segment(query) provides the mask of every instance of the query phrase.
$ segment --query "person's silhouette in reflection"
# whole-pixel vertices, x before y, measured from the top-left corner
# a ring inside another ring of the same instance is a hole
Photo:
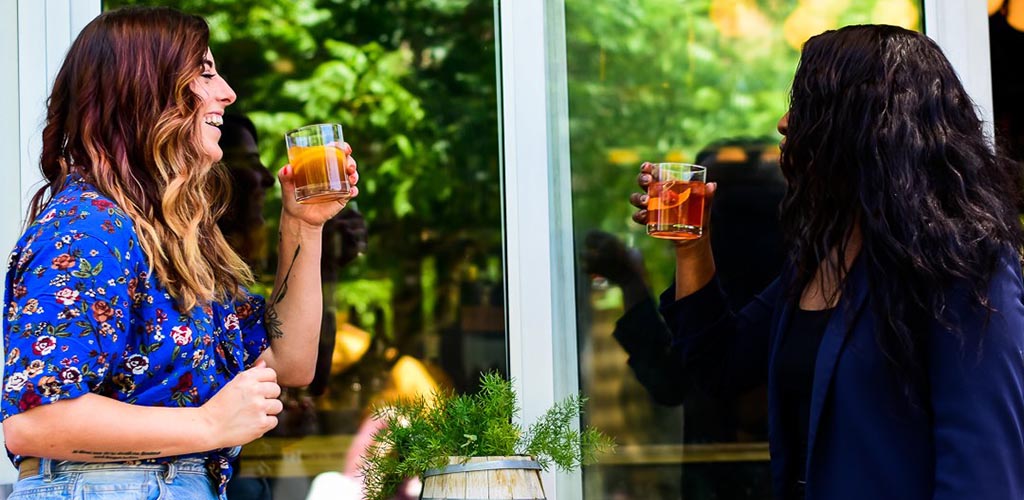
[[[232,191],[230,205],[217,223],[229,243],[252,268],[257,276],[267,274],[272,255],[268,255],[267,232],[263,211],[267,191],[274,186],[274,177],[260,159],[257,130],[251,120],[243,115],[224,115],[219,144],[224,153],[222,163],[231,179]],[[279,427],[271,432],[280,435],[304,435],[318,432],[319,427],[315,409],[311,397],[322,395],[327,385],[336,330],[335,311],[331,297],[341,269],[366,250],[366,227],[364,219],[353,204],[324,225],[321,266],[325,303],[315,377],[309,387],[303,391],[290,390],[281,395],[286,408],[279,416]],[[244,478],[236,475],[228,485],[229,498],[245,500],[263,500],[272,498],[270,483],[262,478]]]
[[[711,210],[712,244],[716,247],[715,258],[720,265],[719,278],[723,287],[730,295],[730,306],[742,307],[775,278],[782,267],[784,254],[778,211],[786,189],[786,183],[780,169],[778,143],[776,139],[763,138],[759,139],[728,139],[709,145],[696,155],[695,163],[708,167],[708,181],[717,183],[723,188],[716,192]]]
[[[338,327],[336,306],[333,299],[335,288],[340,279],[341,270],[365,252],[367,247],[367,229],[364,217],[353,204],[324,226],[323,235],[321,276],[324,282],[324,315],[321,325],[321,334],[316,369],[313,381],[308,388],[309,395],[316,397],[322,396],[326,391],[331,371],[332,355],[335,348]]]
[[[777,215],[778,205],[784,193],[785,185],[778,168],[774,144],[766,140],[729,140],[710,145],[698,154],[696,161],[708,167],[708,179],[726,187],[717,192],[711,216],[715,230],[710,235],[716,247],[733,250],[715,255],[723,286],[738,303],[744,303],[771,281],[781,267],[783,257]],[[639,328],[666,330],[658,313],[646,281],[643,259],[639,251],[629,248],[614,235],[594,230],[585,239],[582,260],[586,272],[604,277],[623,290],[625,315],[618,321],[614,335],[631,356],[630,364],[638,379],[657,402],[667,405],[681,404],[691,392],[681,375],[673,371],[676,364],[672,360],[651,358],[644,346],[631,344],[638,336],[630,334]],[[735,422],[724,422],[719,415],[709,419],[710,428],[733,427],[729,429],[701,431],[702,427],[687,425],[687,440],[706,441],[737,440]]]
[[[231,200],[226,211],[218,221],[218,225],[228,242],[253,269],[257,276],[266,272],[268,264],[265,223],[263,211],[266,193],[275,183],[274,177],[261,160],[257,144],[257,131],[251,120],[243,115],[224,115],[219,144],[224,152],[222,163],[230,175],[232,187]]]
[[[684,407],[684,443],[759,441],[766,439],[766,408],[765,387],[759,387],[731,400],[723,400],[705,392],[685,376],[680,364],[668,351],[639,340],[654,338],[649,335],[637,335],[638,331],[655,332],[668,343],[670,334],[660,315],[646,279],[646,270],[641,253],[608,232],[592,231],[586,236],[581,257],[585,272],[603,277],[622,290],[624,315],[617,321],[613,336],[628,353],[630,368],[653,400],[660,405]],[[715,230],[710,234],[716,248],[727,249],[716,255],[720,278],[731,299],[742,305],[771,281],[781,268],[783,257],[777,211],[785,189],[785,182],[778,169],[777,145],[769,140],[732,139],[709,145],[698,154],[695,162],[708,167],[708,180],[721,183],[710,212]],[[748,482],[692,476],[682,480],[685,496],[706,496],[712,488],[716,498],[734,498],[734,490],[750,487]],[[752,477],[750,481],[765,483],[763,490],[768,491],[767,478]]]
[[[251,120],[244,116],[228,114],[224,116],[219,144],[224,153],[221,162],[231,178],[231,200],[226,211],[217,222],[226,240],[253,270],[255,275],[259,276],[267,272],[267,253],[263,209],[266,192],[274,185],[275,179],[268,169],[261,161],[257,145],[257,132]],[[266,478],[243,477],[236,473],[227,485],[228,498],[243,500],[268,500],[272,498],[270,487]],[[241,460],[236,457],[234,466],[236,471],[241,471]]]

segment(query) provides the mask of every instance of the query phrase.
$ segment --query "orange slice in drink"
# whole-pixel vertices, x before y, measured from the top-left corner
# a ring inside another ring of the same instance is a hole
[[[687,201],[691,194],[692,188],[688,187],[683,192],[679,193],[666,188],[662,189],[659,196],[650,198],[648,204],[648,210],[657,210],[673,208],[678,206]]]
[[[301,165],[318,164],[322,164],[330,156],[336,158],[340,165],[344,165],[345,153],[339,148],[331,145],[327,146],[293,147],[291,151],[293,167],[297,164]]]

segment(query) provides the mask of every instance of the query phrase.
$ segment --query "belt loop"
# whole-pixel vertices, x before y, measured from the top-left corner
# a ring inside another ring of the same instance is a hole
[[[172,484],[177,474],[177,467],[175,461],[172,460],[167,463],[167,470],[165,474],[164,479],[166,484]]]
[[[54,475],[52,470],[53,464],[53,460],[46,458],[40,458],[40,474],[43,476],[44,482],[50,482],[54,479]]]

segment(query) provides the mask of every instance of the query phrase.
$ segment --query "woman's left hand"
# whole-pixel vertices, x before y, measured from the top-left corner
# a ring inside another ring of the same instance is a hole
[[[358,195],[357,185],[359,178],[356,161],[351,157],[352,149],[348,143],[342,143],[341,148],[345,151],[347,160],[346,171],[350,185],[350,195],[346,198],[327,202],[303,204],[296,201],[295,196],[295,186],[292,165],[286,165],[280,169],[278,176],[282,189],[283,217],[290,216],[312,226],[320,227],[340,212],[350,200]]]

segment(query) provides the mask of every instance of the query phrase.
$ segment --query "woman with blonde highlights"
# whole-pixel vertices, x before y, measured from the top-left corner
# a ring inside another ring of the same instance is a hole
[[[48,104],[41,163],[46,184],[32,200],[28,227],[14,248],[6,278],[4,336],[6,363],[0,410],[8,453],[20,472],[14,495],[44,493],[49,497],[88,498],[103,491],[104,498],[223,498],[232,455],[278,423],[280,386],[308,385],[313,375],[321,314],[320,247],[322,225],[341,210],[347,201],[302,206],[296,203],[290,165],[279,173],[284,201],[280,222],[279,272],[270,302],[246,291],[254,279],[244,261],[229,247],[215,222],[228,198],[226,177],[217,164],[223,154],[218,145],[223,112],[237,97],[218,72],[208,45],[209,29],[203,19],[166,8],[129,8],[108,12],[94,19],[75,40],[56,79]],[[346,167],[352,183],[359,181],[354,160]]]

